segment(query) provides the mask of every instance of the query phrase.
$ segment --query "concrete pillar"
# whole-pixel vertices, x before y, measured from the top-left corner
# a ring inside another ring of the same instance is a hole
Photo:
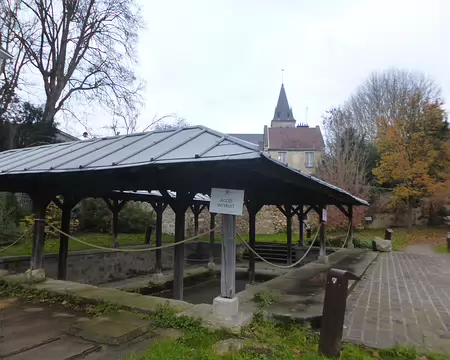
[[[30,267],[33,269],[42,269],[43,267],[44,250],[45,236],[45,225],[46,211],[49,201],[41,197],[32,197],[33,206],[33,210],[35,218],[34,226],[32,256],[31,255]]]
[[[325,222],[323,216],[323,210],[327,208],[324,207],[320,207],[318,208],[319,212],[319,217],[321,226],[320,227],[319,235],[320,245],[319,256],[318,260],[323,263],[327,263],[328,262],[328,258],[326,254],[325,230]]]
[[[215,222],[216,214],[214,213],[210,213],[210,233],[209,252],[209,256],[208,267],[210,268],[214,267],[215,263],[214,262],[214,251],[215,235],[215,231],[213,230],[215,227]]]
[[[353,206],[351,205],[348,206],[349,222],[349,232],[348,236],[349,236],[347,244],[347,248],[351,248],[350,249],[354,248],[353,239],[354,230],[353,217]]]
[[[232,318],[238,315],[239,309],[238,299],[235,295],[235,277],[236,255],[236,216],[234,215],[222,214],[222,252],[221,275],[221,295],[213,300],[213,313],[216,318]]]

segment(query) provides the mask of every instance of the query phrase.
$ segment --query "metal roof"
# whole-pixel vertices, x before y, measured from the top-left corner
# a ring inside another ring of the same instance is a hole
[[[167,130],[63,143],[0,152],[0,191],[27,191],[31,187],[43,189],[47,186],[55,186],[55,181],[64,175],[67,182],[76,177],[73,190],[83,181],[86,188],[101,184],[93,184],[90,175],[103,174],[102,179],[107,180],[115,176],[114,169],[127,170],[120,172],[121,178],[120,190],[133,190],[139,184],[130,171],[140,169],[158,169],[163,165],[172,166],[175,172],[169,180],[182,184],[184,180],[177,172],[183,163],[190,167],[203,164],[202,169],[214,170],[207,163],[235,165],[246,163],[234,176],[235,181],[250,175],[250,187],[254,187],[260,181],[266,180],[265,192],[276,186],[281,191],[290,187],[295,193],[285,192],[285,200],[300,195],[299,191],[311,196],[320,195],[340,203],[350,203],[360,205],[369,204],[345,191],[277,161],[259,150],[259,146],[213,130],[203,126],[193,126],[175,130]],[[184,174],[194,182],[202,180],[202,175],[183,167]],[[225,186],[231,184],[224,175],[215,174],[216,179],[221,179],[220,185]],[[106,170],[108,175],[101,171]]]
[[[131,191],[122,191],[116,190],[118,191],[114,191],[114,194],[121,195],[125,194],[131,196],[132,200],[139,201],[150,201],[154,199],[161,199],[163,196],[160,191],[156,190],[147,191],[143,190]],[[210,202],[210,197],[205,194],[198,193],[194,196],[193,200],[197,202],[205,203],[206,204]],[[168,190],[167,193],[171,198],[176,199],[176,192]]]
[[[0,176],[6,174],[24,174],[50,172],[84,171],[111,168],[129,167],[139,165],[174,163],[196,161],[243,159],[256,158],[260,157],[258,146],[217,132],[202,126],[195,126],[174,130],[167,130],[87,140],[11,150],[0,153]]]
[[[264,138],[264,134],[227,134],[229,135],[242,140],[245,141],[258,145],[263,142]]]

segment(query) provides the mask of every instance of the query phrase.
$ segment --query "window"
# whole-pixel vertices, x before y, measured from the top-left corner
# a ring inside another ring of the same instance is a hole
[[[314,166],[314,153],[312,152],[305,152],[305,166],[308,168],[313,168]]]
[[[278,160],[284,163],[287,163],[287,155],[286,157],[287,153],[285,152],[278,152]]]

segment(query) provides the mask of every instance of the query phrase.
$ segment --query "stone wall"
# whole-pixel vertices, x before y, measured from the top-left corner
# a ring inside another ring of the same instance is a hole
[[[68,257],[67,280],[95,285],[115,280],[119,280],[135,276],[153,273],[155,264],[155,252],[134,252],[130,253],[120,252],[100,251],[97,250],[93,251],[87,251],[71,252]],[[186,264],[207,263],[209,251],[209,244],[200,242],[185,243],[185,252]],[[12,272],[24,272],[29,268],[30,262],[30,256],[12,256],[0,258],[0,269],[4,269]],[[48,277],[57,278],[58,254],[46,254],[44,258],[44,268]],[[173,260],[173,248],[163,249],[162,262],[164,268],[168,269],[172,268]],[[214,254],[216,263],[220,263],[221,243],[216,243],[214,249]],[[242,247],[238,246],[238,250]]]
[[[272,234],[284,232],[286,231],[286,219],[285,217],[276,206],[264,206],[258,213],[256,217],[256,234]],[[167,207],[163,215],[163,232],[169,234],[174,234],[175,215],[171,208]],[[242,235],[248,234],[248,225],[249,217],[245,206],[243,215],[237,217],[237,231]],[[210,220],[210,215],[208,209],[206,209],[199,215],[199,233],[203,233],[209,230]],[[193,236],[194,232],[194,216],[191,210],[187,209],[185,221],[185,229],[186,237]],[[293,233],[298,235],[299,229],[298,216],[293,217],[292,227]],[[221,215],[216,215],[216,226],[221,226]]]

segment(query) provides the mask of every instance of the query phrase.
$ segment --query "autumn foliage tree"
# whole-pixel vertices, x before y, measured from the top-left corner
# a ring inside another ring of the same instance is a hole
[[[381,156],[380,164],[372,171],[380,184],[388,184],[393,187],[392,200],[394,204],[401,201],[407,205],[407,219],[408,228],[412,228],[412,210],[414,201],[430,196],[443,189],[447,175],[449,156],[448,152],[449,142],[447,135],[448,126],[446,122],[445,113],[439,100],[424,100],[421,92],[413,92],[405,96],[404,101],[398,102],[399,108],[395,117],[385,117],[378,119],[376,145]]]

